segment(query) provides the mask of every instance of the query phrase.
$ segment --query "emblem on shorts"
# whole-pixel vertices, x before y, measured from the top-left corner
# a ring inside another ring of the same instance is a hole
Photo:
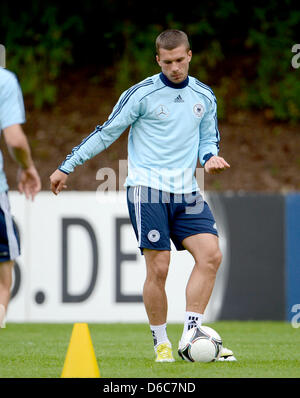
[[[194,114],[198,117],[202,117],[202,116],[204,112],[204,106],[201,104],[195,104],[193,108]]]
[[[162,120],[163,119],[167,118],[169,115],[169,111],[167,107],[163,105],[159,105],[156,109],[155,113],[157,117],[158,118]]]
[[[154,243],[158,241],[160,239],[160,235],[159,231],[155,230],[151,230],[151,232],[150,230],[147,236],[150,242]]]

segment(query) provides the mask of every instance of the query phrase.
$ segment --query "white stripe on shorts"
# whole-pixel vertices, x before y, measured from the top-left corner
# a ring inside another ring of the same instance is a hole
[[[11,260],[15,260],[19,255],[19,248],[18,244],[13,225],[13,221],[12,216],[10,210],[10,206],[8,196],[6,192],[2,192],[1,194],[0,192],[0,206],[3,211],[5,218],[6,228],[8,239],[8,243],[10,258]]]
[[[141,243],[141,202],[140,204],[141,198],[141,186],[137,186],[135,187],[134,188],[134,198],[135,214],[137,227],[138,237],[138,244],[140,247]]]

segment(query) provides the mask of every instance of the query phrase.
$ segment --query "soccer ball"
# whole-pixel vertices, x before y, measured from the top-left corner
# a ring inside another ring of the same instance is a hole
[[[193,362],[212,362],[218,359],[222,345],[222,340],[219,334],[213,329],[207,326],[201,326],[200,328],[198,327],[193,328],[186,332],[181,341],[180,346],[180,350],[183,357],[186,361]]]

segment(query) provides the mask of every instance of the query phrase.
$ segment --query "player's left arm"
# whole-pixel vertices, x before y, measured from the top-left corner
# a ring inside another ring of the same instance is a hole
[[[217,103],[214,95],[209,103],[202,120],[201,121],[199,129],[200,138],[199,145],[199,157],[201,165],[202,165],[207,173],[214,174],[219,173],[230,167],[227,161],[222,157],[218,156],[219,148],[220,134],[218,129],[217,116]]]
[[[39,175],[35,167],[31,154],[29,143],[23,130],[21,124],[25,123],[25,110],[21,88],[16,77],[13,73],[8,73],[4,86],[1,91],[0,112],[0,124],[3,131],[4,138],[8,147],[11,156],[19,166],[18,177],[18,188],[21,193],[24,193],[27,199],[31,198],[33,200],[35,196],[41,189],[41,184]]]
[[[19,166],[18,177],[18,188],[21,193],[24,193],[27,199],[31,198],[33,200],[36,194],[40,191],[41,187],[41,183],[39,175],[36,169],[32,158],[31,153],[30,147],[26,136],[20,124],[14,124],[3,129],[3,134],[11,156]]]
[[[204,168],[207,173],[212,174],[216,174],[221,172],[228,168],[230,168],[230,166],[226,160],[222,157],[215,155],[214,155],[206,162],[205,163]]]

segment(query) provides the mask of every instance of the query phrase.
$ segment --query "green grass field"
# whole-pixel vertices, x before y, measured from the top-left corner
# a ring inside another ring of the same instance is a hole
[[[300,378],[300,329],[293,328],[289,323],[279,322],[223,322],[209,323],[222,336],[224,345],[233,350],[238,362],[218,362],[205,364],[184,362],[177,356],[177,346],[182,330],[182,325],[174,324],[168,324],[168,334],[174,348],[175,362],[158,364],[154,362],[154,354],[151,335],[147,324],[89,324],[89,329],[102,378]],[[72,324],[7,324],[6,329],[0,329],[0,378],[60,378],[73,326]]]

